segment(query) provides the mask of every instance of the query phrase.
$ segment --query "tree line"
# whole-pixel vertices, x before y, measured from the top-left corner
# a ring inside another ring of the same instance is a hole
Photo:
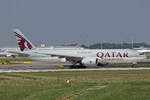
[[[103,44],[97,43],[87,46],[88,45],[82,45],[84,44],[80,45],[80,46],[85,48],[96,49],[102,49],[100,48],[105,49],[128,49],[129,48],[130,49],[135,48],[139,48],[143,47],[146,48],[150,48],[150,44],[144,43],[146,42],[143,42],[139,43],[132,43],[134,44],[130,43],[101,43]],[[62,45],[65,46],[79,46],[77,43],[73,43],[75,44]]]

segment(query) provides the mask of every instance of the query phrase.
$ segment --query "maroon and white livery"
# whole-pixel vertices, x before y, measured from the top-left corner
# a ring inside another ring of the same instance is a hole
[[[34,49],[35,47],[21,32],[20,30],[16,29],[14,31],[16,38],[17,36],[18,44],[19,46],[21,51],[24,51],[23,53],[31,55],[35,55],[46,56],[57,57],[59,59],[63,59],[63,61],[68,61],[72,63],[74,65],[79,64],[87,67],[96,66],[103,64],[110,63],[129,63],[129,62],[133,63],[138,62],[144,59],[146,59],[146,56],[141,53],[137,52],[136,50],[128,49],[92,49],[74,50],[42,50]],[[25,51],[24,50],[25,48],[29,49]]]
[[[26,49],[24,48],[29,49],[31,50],[34,46],[30,41],[28,41],[26,37],[22,34],[20,30],[16,29],[14,29],[14,33],[18,42],[19,47],[21,51],[24,51]]]

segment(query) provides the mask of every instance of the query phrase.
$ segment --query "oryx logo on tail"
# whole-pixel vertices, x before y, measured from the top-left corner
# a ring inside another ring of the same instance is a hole
[[[21,51],[24,51],[25,48],[32,49],[32,45],[24,38],[20,35],[18,33],[14,32],[15,35],[17,40],[18,40],[18,44],[20,48]]]
[[[28,49],[30,50],[34,48],[35,48],[33,44],[23,35],[19,29],[14,29],[14,33],[18,42],[19,47],[21,51],[25,51],[23,50]]]

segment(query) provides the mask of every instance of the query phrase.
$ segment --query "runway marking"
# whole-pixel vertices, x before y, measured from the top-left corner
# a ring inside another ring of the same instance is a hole
[[[53,72],[66,71],[100,71],[111,70],[109,71],[113,70],[111,71],[115,70],[113,71],[118,70],[150,70],[150,68],[142,67],[138,68],[100,68],[86,69],[45,69],[41,70],[33,69],[35,70],[31,69],[22,70],[18,69],[20,70],[16,70],[8,69],[9,70],[5,69],[0,69],[0,73],[9,72]]]

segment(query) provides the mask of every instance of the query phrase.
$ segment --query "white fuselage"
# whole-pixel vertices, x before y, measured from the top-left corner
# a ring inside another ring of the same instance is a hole
[[[34,58],[41,57],[41,59],[45,60],[47,59],[46,57],[51,57],[51,59],[57,59],[58,61],[59,57],[58,59],[57,55],[62,56],[73,57],[88,58],[86,57],[91,58],[98,58],[100,62],[116,63],[125,62],[136,62],[147,58],[146,57],[145,55],[140,55],[140,53],[134,50],[130,49],[85,49],[83,50],[31,50],[30,52],[28,50],[28,52],[31,56],[29,57]],[[54,58],[49,55],[56,55],[55,58]],[[50,60],[49,58],[48,60]],[[45,56],[45,59],[44,58]]]

